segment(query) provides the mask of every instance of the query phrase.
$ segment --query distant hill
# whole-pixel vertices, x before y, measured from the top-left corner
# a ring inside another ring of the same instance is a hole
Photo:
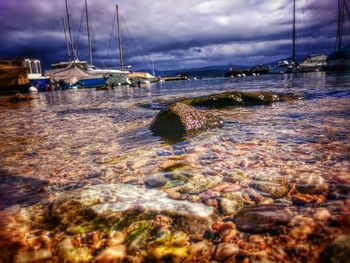
[[[171,70],[155,70],[155,74],[162,77],[167,76],[174,76],[183,75],[191,77],[223,77],[225,73],[226,73],[232,68],[239,70],[248,69],[258,65],[243,66],[245,65],[214,65],[210,66],[195,68],[177,69]],[[277,65],[278,62],[282,60],[291,60],[291,56],[287,58],[281,59],[262,64],[260,65],[267,66],[272,66]],[[296,58],[297,62],[300,63],[305,60],[307,56],[303,55],[298,55]],[[135,71],[140,71],[152,73],[151,69],[135,69]]]
[[[238,69],[246,68],[246,66],[238,65],[212,65],[214,66],[209,66],[197,68],[176,69],[172,70],[155,70],[156,75],[161,77],[166,76],[170,76],[185,75],[191,77],[220,77],[224,76],[225,73],[228,72],[231,67]],[[141,69],[139,70],[134,70],[137,71],[143,71],[151,73],[153,73],[149,70]]]

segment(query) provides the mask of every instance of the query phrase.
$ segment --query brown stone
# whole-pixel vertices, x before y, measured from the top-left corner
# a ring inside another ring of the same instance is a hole
[[[180,103],[175,103],[160,111],[160,112],[153,121],[151,125],[151,129],[156,135],[160,135],[164,137],[176,138],[180,138],[192,135],[198,132],[209,128],[220,127],[223,125],[223,121],[219,118],[211,114],[208,114],[197,109],[191,106]]]

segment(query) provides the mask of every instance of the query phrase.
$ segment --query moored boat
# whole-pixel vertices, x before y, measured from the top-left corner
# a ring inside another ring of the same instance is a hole
[[[344,31],[345,17],[349,17],[347,18],[350,19],[349,9],[345,0],[338,0],[338,18],[337,25],[336,46],[336,50],[328,56],[327,63],[327,70],[350,70],[350,45],[344,46]]]
[[[313,54],[311,55],[310,55],[299,65],[298,70],[300,72],[312,72],[323,71],[325,68],[327,64],[327,55],[323,54]]]
[[[0,90],[3,92],[16,92],[21,91],[26,92],[30,86],[35,87],[38,91],[42,91],[46,90],[50,85],[50,79],[42,75],[41,64],[40,60],[36,59],[24,58],[8,58],[0,60]]]
[[[132,82],[135,81],[147,82],[148,81],[149,83],[153,82],[157,82],[158,80],[158,78],[151,74],[147,72],[130,72],[128,75],[129,78]]]
[[[285,74],[292,73],[294,68],[294,64],[293,62],[289,62],[286,60],[281,60],[283,61],[279,61],[277,65],[271,69],[270,69],[268,73],[271,74]]]
[[[350,70],[350,46],[346,46],[348,47],[342,48],[332,53],[328,56],[327,63],[327,70]]]

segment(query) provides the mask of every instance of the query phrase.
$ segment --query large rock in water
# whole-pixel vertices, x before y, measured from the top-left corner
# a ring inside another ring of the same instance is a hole
[[[291,100],[300,99],[301,97],[294,94],[281,94],[269,92],[225,92],[223,93],[213,94],[205,96],[183,99],[178,102],[180,102],[188,105],[195,106],[199,106],[215,108],[221,107],[234,106],[239,106],[268,105],[280,101],[287,101]]]
[[[194,203],[187,201],[180,201],[169,198],[166,193],[159,190],[139,188],[135,186],[123,184],[112,184],[108,185],[97,185],[65,193],[60,196],[54,201],[52,209],[52,216],[57,219],[60,226],[66,231],[70,233],[82,233],[91,231],[102,228],[122,228],[127,226],[136,221],[145,220],[153,220],[159,215],[167,216],[173,219],[173,224],[174,230],[180,230],[192,234],[201,235],[205,230],[209,229],[216,218],[214,212],[213,208],[199,203]]]
[[[281,225],[285,225],[289,223],[291,219],[292,214],[288,207],[284,205],[269,204],[267,205],[257,205],[243,208],[235,215],[233,219],[237,226],[239,230],[246,232],[253,233],[261,233],[266,232],[275,233],[279,231]]]
[[[160,135],[166,137],[179,138],[194,134],[199,131],[204,130],[208,128],[220,127],[223,125],[223,121],[219,117],[200,111],[192,106],[186,105],[182,103],[174,103],[162,110],[160,112],[153,121],[151,125],[151,129],[155,134]]]

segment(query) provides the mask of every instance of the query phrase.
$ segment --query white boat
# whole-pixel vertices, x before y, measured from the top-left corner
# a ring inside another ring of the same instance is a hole
[[[323,71],[325,68],[327,64],[327,55],[323,54],[311,54],[313,55],[309,55],[300,65],[299,64],[298,71],[303,72],[312,72]]]
[[[285,60],[279,61],[277,65],[271,69],[270,69],[268,73],[273,74],[285,74],[292,73],[296,71],[296,0],[293,0],[293,17],[292,22],[293,26],[292,39],[292,52],[291,63],[287,60]]]
[[[73,61],[61,62],[54,64],[51,65],[51,69],[46,71],[45,72],[45,76],[49,77],[55,82],[63,82],[69,85],[69,84],[73,85],[77,83],[80,79],[89,78],[90,78],[90,75],[85,71],[87,70],[83,67],[88,63],[84,61],[74,60]]]
[[[115,85],[127,85],[131,83],[128,78],[129,71],[124,70],[106,69],[97,69],[92,63],[92,57],[91,40],[89,31],[88,10],[87,1],[85,1],[85,6],[87,23],[89,47],[89,55],[90,63],[79,60],[75,48],[71,30],[69,11],[67,1],[66,2],[67,24],[63,22],[68,54],[70,61],[59,62],[51,65],[51,70],[46,71],[45,75],[49,77],[56,82],[60,82],[66,86],[71,86],[77,84],[81,87],[98,87],[106,85],[104,84]]]
[[[147,72],[130,72],[128,76],[131,81],[133,82],[138,81],[140,80],[141,82],[144,81],[148,81],[149,83],[153,82],[157,82],[158,80],[158,78],[151,74]]]
[[[277,65],[270,70],[269,71],[270,74],[286,74],[291,73],[293,72],[294,64],[293,62],[289,62],[286,60],[281,60],[283,61],[279,61]]]
[[[73,84],[78,84],[82,87],[95,87],[104,86],[107,82],[107,84],[122,85],[127,85],[131,83],[128,78],[129,71],[124,71],[112,69],[99,69],[87,63],[86,61],[74,60],[75,61],[62,62],[51,65],[51,70],[46,71],[45,75],[49,77],[56,82],[64,81],[65,83],[75,85]]]

